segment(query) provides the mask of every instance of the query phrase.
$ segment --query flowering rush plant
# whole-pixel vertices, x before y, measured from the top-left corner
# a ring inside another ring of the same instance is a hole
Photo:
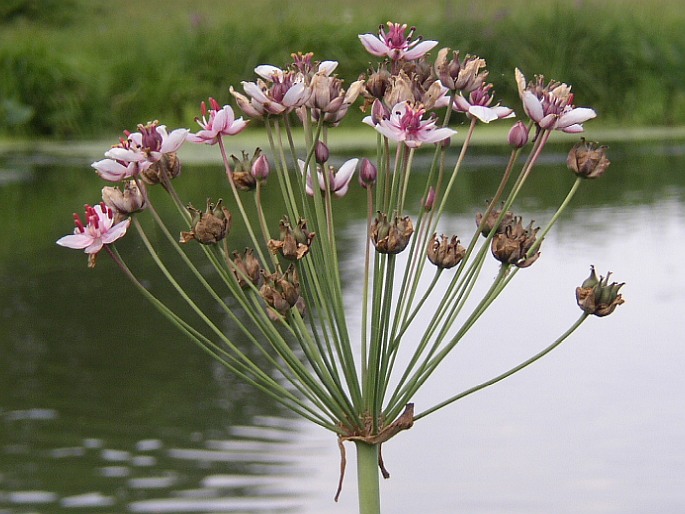
[[[497,103],[484,59],[445,48],[428,57],[438,42],[414,37],[414,28],[390,22],[376,34],[359,35],[360,43],[381,62],[348,86],[335,74],[337,62],[315,60],[312,53],[297,53],[285,68],[262,64],[255,69],[257,79],[229,91],[246,117],[263,123],[270,157],[259,149],[237,157],[228,150],[232,136],[245,130],[250,122],[214,99],[202,104],[197,133],[184,128],[170,131],[157,121],[137,126],[92,165],[100,178],[116,184],[102,188],[102,201],[86,208],[85,220],[74,214],[75,232],[56,241],[62,246],[85,250],[90,268],[104,249],[142,295],[187,337],[237,375],[300,416],[336,434],[341,453],[340,495],[346,462],[346,443],[353,443],[357,451],[359,510],[364,514],[380,512],[379,475],[389,476],[381,455],[382,445],[426,416],[525,368],[557,347],[591,315],[606,316],[623,302],[619,284],[592,273],[575,291],[581,316],[556,340],[519,365],[465,391],[450,391],[430,405],[413,406],[414,396],[520,271],[539,259],[541,244],[583,181],[601,176],[609,165],[604,146],[582,140],[569,151],[567,166],[577,177],[565,200],[542,229],[513,212],[516,200],[554,131],[582,133],[583,123],[597,116],[591,108],[576,107],[570,86],[538,76],[529,82],[517,68],[514,73],[524,113],[519,121],[513,109]],[[467,235],[438,234],[437,226],[455,189],[474,132],[478,126],[505,119],[515,120],[507,136],[511,154],[496,191],[482,191],[488,202]],[[344,302],[335,216],[353,186],[365,189],[367,215],[360,319],[350,320]],[[182,168],[176,152],[185,142],[216,146],[227,176],[226,200],[209,200],[203,210],[183,202],[173,185]],[[367,114],[360,129],[378,141],[376,153],[336,164],[328,146],[329,132],[342,123],[355,103]],[[178,309],[178,302],[153,295],[114,244],[133,230],[166,280],[193,314]],[[277,227],[268,224],[261,195],[267,180],[280,190],[282,217]],[[168,253],[158,253],[148,233],[151,222],[187,269],[181,280],[170,270]],[[251,245],[244,250],[233,248],[229,234],[234,223],[243,225]],[[466,133],[459,151],[451,152],[454,121],[465,122]],[[416,152],[432,154],[431,167],[419,176],[413,173]],[[175,219],[163,219],[155,204],[170,201],[179,211]],[[481,272],[489,258],[500,263],[495,278]],[[410,185],[423,191],[419,206],[407,200]],[[483,296],[472,294],[478,280],[489,284]],[[201,307],[209,296],[219,306],[210,313]],[[234,328],[230,337],[219,327],[228,319]],[[257,354],[273,368],[267,371],[251,357]],[[186,287],[188,277],[197,281],[197,287]],[[202,251],[187,251],[196,244]],[[152,219],[141,224],[141,215]]]

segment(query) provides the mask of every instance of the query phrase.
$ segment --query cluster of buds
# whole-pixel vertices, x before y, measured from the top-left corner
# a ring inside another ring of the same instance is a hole
[[[370,231],[370,237],[376,249],[379,253],[392,254],[397,254],[404,250],[407,246],[414,229],[411,220],[408,216],[403,217],[395,216],[392,222],[389,221],[386,214],[379,211],[371,224]]]
[[[260,290],[260,294],[270,308],[283,317],[289,312],[291,308],[296,307],[302,315],[304,311],[304,303],[300,293],[300,284],[298,274],[296,268],[291,264],[285,272],[281,274],[277,273],[267,274],[262,271],[263,279],[263,284]]]
[[[199,210],[190,205],[186,208],[192,213],[191,230],[182,232],[180,238],[179,242],[184,243],[195,240],[202,244],[215,244],[224,239],[230,230],[232,217],[231,213],[222,204],[221,198],[216,205],[208,199],[205,213]]]
[[[427,251],[428,259],[436,266],[440,269],[449,269],[460,263],[464,257],[466,252],[465,248],[461,245],[459,240],[456,235],[449,238],[445,235],[442,235],[438,238],[437,234],[434,234]]]
[[[611,273],[607,273],[607,277],[597,276],[593,265],[589,276],[580,287],[576,288],[576,300],[579,307],[588,314],[592,314],[599,317],[607,316],[613,312],[617,306],[624,303],[622,296],[619,292],[624,283],[609,282]]]
[[[293,226],[287,216],[280,221],[280,237],[278,240],[270,239],[268,242],[268,248],[274,254],[280,253],[283,257],[289,260],[301,260],[308,252],[316,233],[307,231],[307,221],[304,219],[300,219],[297,224]]]
[[[514,216],[507,224],[501,223],[498,228],[491,242],[491,249],[493,256],[503,264],[508,265],[513,265],[519,268],[526,268],[533,264],[538,258],[540,253],[536,252],[531,255],[528,255],[536,242],[536,237],[539,227],[533,228],[533,221],[525,228],[522,223],[522,218],[518,216]]]
[[[243,191],[248,191],[253,189],[257,186],[257,181],[265,181],[270,172],[270,166],[267,158],[262,153],[261,149],[257,148],[251,157],[243,150],[241,159],[234,155],[231,155],[232,167],[227,171],[229,180],[233,180],[237,189]]]
[[[577,175],[586,178],[593,179],[602,176],[610,164],[610,162],[606,155],[606,145],[601,146],[595,142],[588,142],[582,137],[581,141],[573,146],[568,155],[567,162],[568,168]]]

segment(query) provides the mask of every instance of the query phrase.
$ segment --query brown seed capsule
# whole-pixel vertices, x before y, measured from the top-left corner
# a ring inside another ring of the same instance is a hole
[[[297,225],[293,227],[290,222],[287,216],[280,221],[280,237],[278,240],[270,239],[267,244],[270,251],[274,254],[280,253],[284,258],[291,260],[300,260],[308,253],[312,242],[316,233],[307,231],[307,223],[305,219],[300,219]]]
[[[577,175],[588,179],[598,178],[603,175],[610,164],[609,160],[606,156],[606,152],[607,146],[601,146],[595,142],[588,142],[582,137],[580,142],[573,146],[568,155],[567,160],[568,168]]]
[[[113,210],[115,215],[115,223],[122,221],[131,214],[142,211],[147,205],[145,196],[134,180],[130,180],[125,183],[123,191],[117,187],[105,186],[102,190],[102,198],[105,204]]]
[[[525,268],[531,265],[536,261],[540,254],[539,251],[527,257],[528,251],[532,248],[536,241],[536,237],[539,227],[533,229],[533,222],[530,223],[528,227],[524,228],[522,224],[522,218],[516,215],[508,225],[501,225],[500,231],[493,237],[491,245],[491,250],[494,257],[504,264],[510,264],[520,268]]]
[[[165,178],[166,176],[166,180],[172,180],[181,174],[181,163],[176,153],[164,153],[160,160],[155,162],[148,168],[140,172],[140,174],[144,182],[150,185],[154,185],[160,183],[164,184]]]
[[[262,272],[264,283],[260,289],[260,294],[267,304],[281,315],[285,315],[293,307],[297,306],[300,297],[300,287],[299,278],[295,268],[292,264],[283,274],[276,273],[270,274],[266,274]]]
[[[486,239],[496,224],[497,226],[496,234],[500,232],[513,221],[513,214],[510,212],[506,212],[498,225],[497,222],[502,210],[492,209],[481,229],[481,233]],[[476,225],[480,228],[483,221],[483,217],[482,213],[477,213],[476,218]]]
[[[394,254],[399,253],[405,249],[413,232],[413,224],[408,216],[401,218],[396,215],[392,223],[388,221],[387,215],[379,211],[376,217],[372,222],[371,226],[370,235],[373,243],[379,253]]]
[[[576,288],[576,298],[578,306],[585,312],[600,317],[606,316],[612,313],[617,306],[624,303],[622,295],[618,292],[624,283],[608,283],[611,273],[607,273],[606,278],[601,276],[597,278],[594,267],[592,265],[590,276],[585,280],[581,286]]]
[[[458,237],[453,235],[451,239],[444,235],[439,238],[434,234],[427,251],[427,255],[430,261],[440,269],[448,269],[453,267],[460,263],[465,256],[466,250],[460,243]]]
[[[190,205],[186,208],[194,215],[191,224],[192,230],[188,232],[181,232],[181,236],[179,242],[186,243],[194,239],[203,244],[214,244],[224,239],[230,230],[232,217],[231,213],[222,204],[221,198],[215,206],[209,199],[207,202],[206,212],[201,212]]]
[[[257,285],[261,276],[260,272],[261,268],[259,261],[254,255],[254,251],[252,249],[246,248],[242,256],[238,251],[233,251],[233,262],[235,269],[233,270],[239,285],[242,289],[246,289],[250,287],[250,284]]]

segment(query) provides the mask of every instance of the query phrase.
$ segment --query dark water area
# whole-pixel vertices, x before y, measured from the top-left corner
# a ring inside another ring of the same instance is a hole
[[[349,466],[341,503],[331,501],[338,479],[339,455],[335,437],[295,417],[265,395],[242,383],[187,341],[141,298],[103,253],[95,270],[87,270],[85,254],[56,246],[54,241],[71,230],[71,213],[98,199],[102,184],[81,160],[57,163],[34,155],[0,155],[0,216],[3,237],[0,256],[0,514],[119,513],[351,513],[356,511],[354,465]],[[585,183],[543,247],[540,260],[520,274],[414,401],[423,407],[504,371],[550,343],[579,316],[573,292],[588,274],[590,263],[624,283],[626,303],[607,319],[590,319],[568,342],[537,364],[506,381],[424,419],[386,445],[383,456],[393,477],[382,484],[384,513],[561,513],[646,514],[684,511],[685,441],[683,318],[685,274],[681,263],[685,236],[685,145],[612,145],[612,166],[601,180]],[[447,232],[471,233],[474,214],[497,184],[505,157],[486,148],[474,149],[442,224]],[[364,243],[364,196],[355,192],[336,206],[350,319],[356,319]],[[574,182],[564,164],[565,150],[551,151],[534,174],[515,210],[543,225]],[[179,193],[198,207],[209,196],[229,195],[221,168],[187,164],[178,183]],[[131,238],[118,245],[161,292],[142,244]],[[275,179],[266,192],[266,204],[277,195]],[[495,264],[483,276],[495,276]],[[246,237],[236,226],[233,237]],[[410,199],[419,204],[420,190]]]

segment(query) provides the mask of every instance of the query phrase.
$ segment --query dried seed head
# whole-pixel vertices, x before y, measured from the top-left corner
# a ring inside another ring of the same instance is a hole
[[[539,227],[533,228],[533,222],[524,228],[521,217],[515,216],[509,224],[500,226],[498,233],[492,238],[491,249],[493,256],[503,264],[509,264],[521,268],[525,268],[531,265],[536,261],[540,254],[536,252],[529,256],[527,254],[536,242],[536,237]]]
[[[576,288],[576,300],[579,307],[585,312],[600,317],[606,316],[612,313],[617,306],[624,303],[622,296],[619,292],[624,283],[609,283],[611,272],[607,273],[606,278],[601,276],[598,279],[593,265],[589,276],[581,286]]]
[[[601,146],[595,142],[588,142],[582,137],[580,142],[575,144],[570,151],[567,158],[567,164],[569,169],[579,176],[590,179],[599,178],[606,170],[610,164],[610,160],[606,157],[606,153],[607,146],[603,145]]]
[[[430,261],[440,269],[448,269],[453,267],[460,263],[464,257],[466,252],[465,248],[461,245],[457,236],[452,236],[451,239],[444,235],[439,238],[434,234],[427,251],[427,255]]]
[[[181,232],[181,236],[179,242],[186,243],[194,239],[203,244],[214,244],[224,239],[230,230],[232,217],[231,213],[222,204],[221,198],[215,206],[209,199],[207,202],[207,207],[204,213],[196,209],[191,204],[187,208],[193,214],[193,218],[191,222],[192,229],[188,232]]]
[[[413,232],[413,224],[408,216],[401,218],[397,215],[392,222],[388,221],[387,215],[379,211],[375,219],[372,221],[370,233],[372,241],[378,253],[395,254],[399,253],[405,249]]]

